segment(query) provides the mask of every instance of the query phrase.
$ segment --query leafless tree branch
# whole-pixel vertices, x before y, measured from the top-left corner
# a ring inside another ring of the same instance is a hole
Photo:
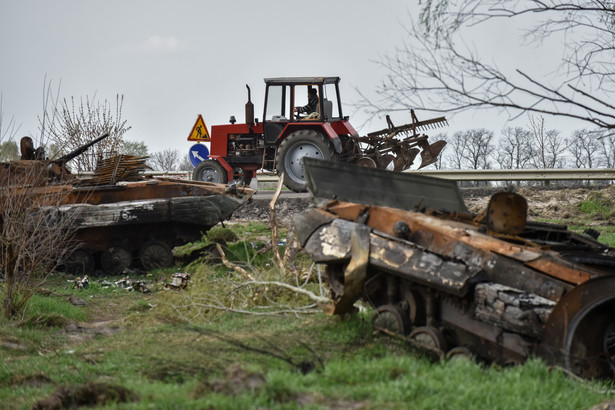
[[[377,62],[387,70],[386,77],[378,87],[375,100],[364,95],[355,107],[373,115],[415,108],[439,112],[455,112],[487,108],[507,113],[512,120],[526,113],[573,118],[602,129],[615,129],[615,111],[612,103],[615,99],[614,41],[615,37],[615,8],[613,1],[583,0],[572,2],[529,0],[423,0],[418,21],[408,27],[408,40],[391,54]],[[468,29],[498,18],[514,19],[524,24],[535,24],[526,31],[526,38],[538,45],[552,36],[565,35],[566,51],[562,60],[554,61],[551,77],[530,74],[519,67],[508,67],[504,70],[495,65],[484,62],[470,46],[464,44],[464,35]]]

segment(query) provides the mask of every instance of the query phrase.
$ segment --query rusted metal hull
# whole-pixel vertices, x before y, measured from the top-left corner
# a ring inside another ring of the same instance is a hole
[[[462,347],[481,359],[505,363],[519,362],[536,355],[587,378],[614,378],[615,352],[615,280],[615,250],[584,235],[576,234],[560,226],[521,221],[524,202],[517,197],[499,196],[486,215],[471,215],[459,210],[436,209],[421,205],[430,203],[429,191],[414,192],[415,199],[402,201],[404,209],[400,209],[396,193],[403,190],[403,178],[409,178],[409,187],[424,184],[426,180],[417,181],[414,175],[386,175],[384,179],[398,178],[397,192],[384,190],[377,196],[373,191],[362,200],[361,193],[346,191],[347,185],[339,185],[335,197],[325,198],[333,192],[330,178],[324,181],[317,176],[328,164],[307,161],[308,187],[318,198],[319,206],[295,217],[296,231],[305,251],[317,262],[326,264],[331,292],[331,304],[325,310],[336,315],[351,312],[355,301],[361,299],[376,309],[379,317],[375,322],[393,324],[386,330],[401,333],[413,342],[427,343],[429,348],[443,354],[459,352]],[[358,180],[375,177],[373,172],[343,165]],[[391,197],[396,207],[382,206]],[[386,187],[385,179],[374,186]],[[341,201],[347,197],[356,202]],[[312,165],[319,169],[312,174]]]
[[[47,211],[58,216],[72,219],[77,230],[76,239],[83,243],[76,259],[69,268],[83,270],[99,269],[106,273],[117,273],[136,266],[148,269],[168,266],[172,261],[171,251],[173,247],[200,239],[207,230],[228,218],[240,206],[251,197],[253,190],[248,188],[230,193],[225,185],[168,179],[151,179],[146,181],[130,182],[117,185],[89,187],[74,187],[63,196],[63,205]]]

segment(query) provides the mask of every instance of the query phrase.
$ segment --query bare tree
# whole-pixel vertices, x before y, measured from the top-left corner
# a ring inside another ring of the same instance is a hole
[[[467,165],[470,169],[490,169],[491,165],[489,159],[493,150],[493,146],[492,142],[494,138],[494,133],[485,129],[471,129],[473,130],[464,131],[463,136],[467,141],[466,148],[463,155]]]
[[[165,149],[165,150],[156,152],[150,156],[149,163],[151,167],[155,170],[164,171],[174,171],[178,168],[180,161],[181,155],[179,150]]]
[[[464,164],[464,153],[466,149],[467,143],[467,139],[464,137],[462,132],[455,132],[447,143],[447,145],[449,148],[448,163],[450,164],[450,168],[455,169],[463,169],[465,165]]]
[[[190,158],[189,154],[185,154],[182,158],[180,164],[179,162],[178,171],[189,171],[191,172],[194,168],[190,160]]]
[[[530,135],[529,131],[521,127],[508,127],[503,130],[498,143],[498,147],[496,159],[501,169],[522,169],[526,167],[531,158]]]
[[[600,145],[599,151],[604,164],[608,168],[615,168],[615,135],[609,134],[598,138]]]
[[[98,102],[95,97],[91,99],[87,97],[77,102],[73,96],[69,100],[63,99],[60,107],[53,107],[47,110],[39,120],[41,131],[47,133],[51,142],[63,146],[66,152],[72,151],[92,141],[96,138],[105,134],[111,135],[93,147],[85,154],[78,157],[73,160],[78,172],[94,170],[99,159],[120,153],[123,142],[123,136],[130,128],[122,118],[123,96],[117,95],[114,109],[106,99],[103,103]]]
[[[392,54],[384,57],[379,63],[388,73],[377,91],[379,100],[364,97],[358,106],[373,114],[396,110],[406,110],[410,107],[443,112],[456,112],[481,108],[493,108],[508,112],[511,119],[526,113],[560,116],[577,119],[602,129],[615,129],[615,48],[613,42],[615,35],[615,8],[613,0],[581,0],[570,2],[550,0],[420,0],[420,17],[407,30],[408,40]],[[544,41],[557,37],[566,48],[561,59],[554,60],[549,74],[538,75],[519,66],[502,69],[476,52],[473,45],[467,43],[471,31],[494,20],[503,23],[526,24],[530,18],[535,25],[527,30],[523,38],[525,47],[541,46]]]
[[[531,158],[530,163],[532,167],[539,169],[545,169],[562,168],[566,162],[565,154],[568,144],[568,139],[560,137],[560,132],[556,130],[546,128],[544,117],[539,117],[529,116],[529,122],[530,136]]]
[[[603,166],[603,159],[600,154],[601,145],[595,134],[585,129],[581,130],[575,130],[568,146],[568,151],[571,155],[575,168],[591,168]]]
[[[3,166],[0,170],[0,271],[4,277],[2,305],[3,315],[9,319],[17,316],[23,309],[28,300],[44,282],[48,275],[66,260],[75,248],[73,223],[71,219],[54,217],[53,211],[61,204],[64,193],[59,190],[45,189],[48,183],[46,177],[46,169],[40,161],[23,161],[28,164],[16,166]]]

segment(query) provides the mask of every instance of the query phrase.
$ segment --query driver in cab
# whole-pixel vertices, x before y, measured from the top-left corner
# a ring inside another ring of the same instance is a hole
[[[298,114],[304,114],[308,115],[314,113],[318,113],[318,106],[319,102],[318,99],[317,90],[312,87],[308,87],[308,104],[302,107],[295,107],[294,111]]]

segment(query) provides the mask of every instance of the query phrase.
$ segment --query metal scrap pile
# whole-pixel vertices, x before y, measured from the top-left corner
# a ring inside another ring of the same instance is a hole
[[[147,169],[151,169],[146,163],[148,157],[128,155],[118,155],[113,157],[101,160],[97,165],[93,177],[83,180],[82,184],[91,186],[110,185],[117,183],[119,181],[137,181],[143,178],[143,172]]]

